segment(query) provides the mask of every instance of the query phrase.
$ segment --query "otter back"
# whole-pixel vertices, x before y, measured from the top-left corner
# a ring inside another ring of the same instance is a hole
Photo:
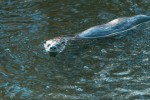
[[[90,28],[78,34],[76,37],[81,38],[97,38],[111,36],[116,34],[119,33],[129,30],[141,24],[142,23],[149,21],[150,21],[150,16],[142,15],[135,15],[137,16],[130,17],[126,17],[115,19],[107,23],[102,25],[98,25]]]

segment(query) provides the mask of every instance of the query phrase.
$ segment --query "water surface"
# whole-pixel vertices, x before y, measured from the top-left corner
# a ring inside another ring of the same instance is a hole
[[[117,100],[126,99],[130,100],[133,99],[141,99],[145,100],[150,99],[150,32],[150,23],[145,23],[121,35],[109,38],[72,41],[71,40],[65,51],[55,57],[50,57],[45,53],[43,45],[44,40],[45,40],[64,35],[74,35],[92,26],[106,23],[107,22],[119,17],[130,16],[140,14],[150,15],[150,2],[147,0],[126,0],[122,1],[118,0],[61,0],[62,1],[54,0],[0,0],[0,96],[1,100],[9,100],[13,99],[18,100],[31,100],[54,100],[88,100],[113,99]]]

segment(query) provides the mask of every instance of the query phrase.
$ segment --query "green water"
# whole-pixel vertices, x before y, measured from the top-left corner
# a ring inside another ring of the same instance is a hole
[[[88,28],[95,25],[103,24],[116,18],[121,17],[142,14],[150,15],[150,1],[146,0],[0,0],[0,100],[104,100],[108,100],[141,99],[145,100],[150,99],[150,32],[150,23],[145,23],[121,35],[115,37],[102,39],[70,41],[65,50],[55,57],[50,57],[44,50],[43,43],[45,40],[64,35],[73,35],[83,31]]]

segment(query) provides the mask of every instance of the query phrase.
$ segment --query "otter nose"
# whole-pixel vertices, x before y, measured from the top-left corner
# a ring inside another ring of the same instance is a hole
[[[49,48],[51,49],[49,50],[54,50],[58,49],[54,46]]]

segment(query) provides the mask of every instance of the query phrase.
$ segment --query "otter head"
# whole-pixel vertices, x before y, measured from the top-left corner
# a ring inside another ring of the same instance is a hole
[[[45,51],[49,53],[51,55],[49,56],[54,55],[55,55],[63,51],[64,50],[67,43],[67,39],[60,37],[58,38],[56,38],[51,40],[47,40],[44,44]]]

